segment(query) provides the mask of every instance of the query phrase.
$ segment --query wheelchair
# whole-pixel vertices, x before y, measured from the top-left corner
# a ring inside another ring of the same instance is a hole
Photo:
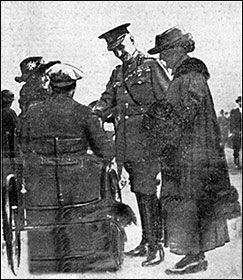
[[[2,189],[2,205],[3,235],[6,247],[8,264],[14,275],[17,267],[21,268],[21,232],[27,231],[28,264],[29,272],[33,274],[54,273],[77,273],[107,271],[113,272],[120,269],[124,260],[124,245],[126,241],[125,227],[133,223],[136,224],[136,218],[132,209],[127,205],[117,199],[117,192],[119,192],[119,182],[117,174],[115,170],[104,164],[101,171],[99,186],[100,186],[99,194],[95,199],[86,202],[69,204],[41,205],[30,205],[25,202],[30,200],[29,193],[26,189],[24,179],[20,179],[13,175],[6,179],[7,181],[5,185]]]

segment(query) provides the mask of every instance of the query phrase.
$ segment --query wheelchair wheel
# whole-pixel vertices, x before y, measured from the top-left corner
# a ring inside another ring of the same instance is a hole
[[[123,229],[116,223],[111,223],[112,229],[111,248],[112,246],[112,256],[114,263],[114,265],[112,269],[111,267],[111,271],[114,271],[119,270],[124,260],[124,249],[125,237],[125,233]]]
[[[6,248],[8,263],[13,273],[16,275],[14,269],[14,249],[13,251],[14,243],[13,239],[14,223],[14,219],[13,210],[14,206],[17,206],[16,191],[16,184],[14,176],[12,174],[8,176],[7,176],[5,184],[2,187],[2,208],[3,230],[3,237],[6,244]]]

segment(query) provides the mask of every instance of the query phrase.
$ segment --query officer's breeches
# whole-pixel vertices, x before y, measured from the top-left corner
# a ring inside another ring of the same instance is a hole
[[[126,170],[129,174],[129,179],[131,187],[131,191],[136,193],[148,195],[155,195],[157,192],[157,181],[156,177],[160,171],[160,167],[159,163],[154,161],[148,162],[141,161],[139,162],[126,162],[124,166]]]

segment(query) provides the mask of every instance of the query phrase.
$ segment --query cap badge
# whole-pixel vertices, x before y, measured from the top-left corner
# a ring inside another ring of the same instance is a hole
[[[29,70],[33,70],[35,67],[36,69],[37,63],[34,61],[30,61],[27,65],[27,69]]]

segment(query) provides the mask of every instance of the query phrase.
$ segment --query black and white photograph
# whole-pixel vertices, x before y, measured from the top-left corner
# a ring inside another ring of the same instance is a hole
[[[242,69],[242,1],[1,1],[1,231],[1,279],[242,279]]]

